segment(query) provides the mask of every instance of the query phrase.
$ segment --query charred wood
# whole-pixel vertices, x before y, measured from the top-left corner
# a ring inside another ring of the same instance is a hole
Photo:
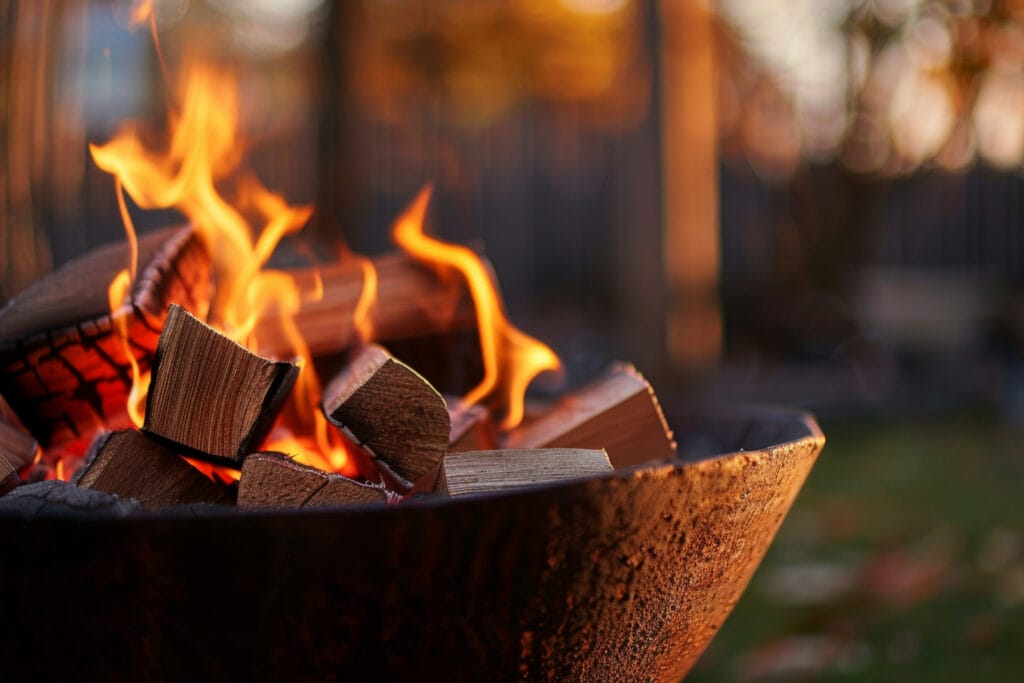
[[[101,247],[59,269],[18,295],[0,313],[0,391],[35,438],[46,447],[88,439],[99,426],[124,427],[129,425],[125,408],[132,381],[130,361],[115,325],[127,322],[131,353],[143,371],[149,368],[168,304],[176,302],[205,317],[211,294],[210,261],[205,249],[189,228],[174,227],[143,235],[139,241],[140,270],[128,301],[111,312],[107,286],[130,261],[127,242]]]

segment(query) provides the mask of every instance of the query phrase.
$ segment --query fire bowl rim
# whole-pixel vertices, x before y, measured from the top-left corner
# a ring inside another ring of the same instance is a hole
[[[673,459],[652,461],[591,476],[536,484],[502,491],[492,491],[470,494],[455,498],[429,497],[408,500],[398,505],[367,504],[344,506],[321,506],[314,508],[263,508],[245,509],[223,506],[208,506],[200,515],[186,505],[157,510],[134,510],[122,515],[101,514],[74,518],[77,524],[122,524],[129,522],[197,520],[197,524],[209,518],[288,519],[374,515],[402,515],[404,510],[430,508],[452,508],[475,505],[479,501],[524,498],[532,494],[562,489],[567,492],[581,486],[601,486],[614,481],[621,482],[634,479],[655,479],[673,476],[717,462],[746,459],[762,460],[813,444],[819,454],[827,440],[814,415],[805,410],[754,406],[719,406],[680,411],[689,418],[738,420],[745,419],[767,422],[787,422],[792,425],[800,424],[804,431],[802,436],[782,440],[747,450],[742,448],[711,453],[690,459],[680,455]],[[22,524],[61,517],[42,515],[29,520],[20,519]],[[17,519],[0,515],[0,523]]]

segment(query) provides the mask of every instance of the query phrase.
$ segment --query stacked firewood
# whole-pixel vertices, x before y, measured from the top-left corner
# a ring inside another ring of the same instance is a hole
[[[109,493],[151,508],[201,503],[264,509],[393,504],[425,496],[464,496],[603,474],[613,470],[674,457],[675,445],[650,385],[632,366],[618,363],[588,386],[570,393],[511,432],[500,433],[489,410],[441,393],[418,371],[378,344],[360,342],[351,315],[361,288],[358,270],[342,265],[316,274],[325,295],[295,322],[317,353],[337,355],[341,366],[325,385],[320,408],[331,426],[343,434],[360,473],[352,478],[300,464],[295,454],[261,450],[300,370],[295,362],[269,359],[244,348],[203,321],[211,289],[209,260],[187,229],[147,239],[148,263],[128,303],[111,313],[94,295],[89,305],[69,303],[69,268],[79,278],[87,271],[90,288],[109,278],[124,250],[108,249],[106,257],[87,256],[89,268],[74,264],[40,283],[0,312],[0,392],[39,442],[52,448],[91,438],[88,452],[74,479],[76,487]],[[464,287],[455,289],[404,256],[378,258],[381,283],[374,328],[385,339],[419,338],[472,328],[476,321]],[[0,495],[16,487],[40,455],[34,440],[18,428],[0,421]],[[152,373],[142,429],[130,428],[122,414],[131,379],[128,355]],[[191,463],[201,460],[237,471],[237,484],[206,475]],[[61,310],[33,325],[31,311],[43,301],[60,302]],[[128,319],[128,343],[115,336],[115,317]],[[442,319],[427,314],[442,296],[450,313]],[[263,352],[274,353],[273,340]]]

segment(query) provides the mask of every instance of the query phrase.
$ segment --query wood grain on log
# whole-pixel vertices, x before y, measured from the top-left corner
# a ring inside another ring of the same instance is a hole
[[[552,449],[512,449],[455,453],[447,455],[443,460],[435,491],[452,497],[477,493],[501,491],[544,483],[581,478],[603,474],[614,471],[604,450],[550,448]]]
[[[20,470],[29,464],[35,456],[38,447],[33,438],[0,418],[0,456],[6,459],[16,470]]]
[[[560,399],[548,413],[538,419],[511,432],[505,444],[510,448],[604,448],[614,468],[623,468],[648,462],[675,458],[676,444],[651,386],[631,364],[616,363],[597,381]]]
[[[239,483],[238,504],[239,508],[292,508],[378,504],[385,503],[389,495],[383,488],[362,484],[340,475],[328,473],[302,465],[279,453],[257,453],[245,458]]]
[[[19,486],[21,482],[20,478],[14,466],[0,453],[0,497]]]
[[[155,509],[175,505],[195,503],[206,503],[230,505],[235,502],[231,487],[213,481],[187,462],[169,446],[134,429],[99,435],[94,443],[86,463],[77,475],[75,483],[81,488],[101,491],[137,501],[145,508]]]
[[[299,370],[295,363],[269,360],[256,355],[194,317],[181,307],[172,304],[169,309],[153,362],[152,375],[143,430],[186,448],[197,456],[238,466],[266,434],[296,380]]]
[[[346,367],[323,390],[323,409],[329,420],[346,432],[404,485],[411,487],[415,481],[435,468],[447,450],[451,428],[449,414],[443,397],[419,374],[393,357],[380,346],[369,344],[353,350]]]
[[[128,302],[111,313],[107,293],[109,283],[129,262],[126,241],[100,248],[68,264],[18,295],[0,312],[0,391],[35,438],[44,446],[54,446],[87,438],[99,427],[129,426],[125,408],[132,381],[130,364],[123,342],[116,332],[115,321],[127,320],[131,352],[143,370],[149,369],[168,303],[180,303],[204,318],[211,298],[210,260],[203,246],[189,228],[173,227],[139,237],[139,273]]]

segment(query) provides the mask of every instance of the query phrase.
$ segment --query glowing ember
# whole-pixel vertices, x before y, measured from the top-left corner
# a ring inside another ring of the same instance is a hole
[[[437,268],[454,268],[465,277],[476,309],[484,368],[484,379],[463,398],[468,403],[489,402],[496,410],[504,412],[502,427],[508,430],[522,421],[524,396],[529,382],[542,371],[560,369],[559,359],[549,347],[518,330],[508,320],[488,269],[473,251],[465,247],[446,243],[428,236],[423,231],[424,218],[431,194],[430,187],[425,187],[395,223],[393,237],[396,243],[413,257]]]

